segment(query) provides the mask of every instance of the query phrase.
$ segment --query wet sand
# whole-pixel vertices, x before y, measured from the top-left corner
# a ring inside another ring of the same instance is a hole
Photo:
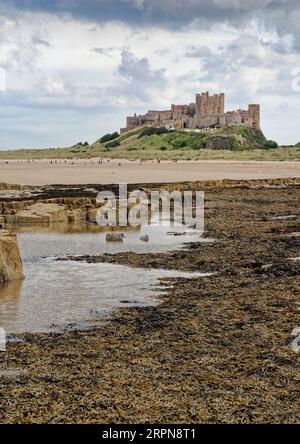
[[[147,161],[143,162],[123,160],[104,160],[100,163],[99,159],[85,160],[79,160],[72,163],[69,159],[66,164],[62,159],[50,162],[49,160],[31,162],[23,161],[0,161],[0,182],[17,183],[24,185],[33,185],[64,184],[68,185],[92,183],[96,184],[119,183],[151,183],[192,181],[226,179],[239,180],[262,179],[296,177],[300,177],[300,164],[296,162],[271,162],[205,161],[183,161],[179,162],[165,161],[158,163],[154,161]]]

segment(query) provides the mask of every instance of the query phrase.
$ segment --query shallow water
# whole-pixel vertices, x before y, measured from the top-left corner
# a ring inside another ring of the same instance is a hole
[[[157,297],[162,289],[158,289],[159,278],[192,277],[202,273],[187,273],[163,270],[150,270],[131,268],[125,266],[105,263],[89,264],[78,262],[59,262],[54,259],[60,255],[75,255],[111,253],[122,251],[152,252],[169,250],[173,248],[179,248],[184,242],[199,241],[199,235],[189,232],[182,236],[168,235],[169,227],[144,227],[139,231],[127,231],[124,243],[106,243],[105,239],[106,233],[95,231],[90,227],[77,228],[68,226],[42,228],[39,232],[30,232],[33,228],[19,230],[18,237],[26,278],[24,282],[10,282],[0,289],[0,326],[10,333],[61,331],[65,328],[83,328],[97,324],[110,314],[115,307],[151,305],[159,303]],[[149,243],[140,241],[139,236],[149,233],[150,239]],[[183,228],[172,228],[171,231],[188,231]]]
[[[26,227],[18,229],[18,239],[22,254],[25,258],[37,256],[80,255],[96,255],[106,253],[117,253],[127,251],[131,251],[139,253],[147,253],[160,252],[173,250],[181,248],[187,242],[211,242],[211,239],[204,239],[200,237],[200,232],[184,226],[178,227],[163,226],[155,224],[135,228],[130,226],[126,229],[119,229],[114,231],[125,233],[124,242],[106,242],[106,235],[109,231],[101,228],[95,225],[77,225],[55,224],[51,226],[37,227]],[[140,236],[149,235],[149,242],[140,241]]]

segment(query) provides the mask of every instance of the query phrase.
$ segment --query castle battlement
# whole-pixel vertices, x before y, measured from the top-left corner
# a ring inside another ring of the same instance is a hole
[[[141,126],[155,126],[153,127],[163,126],[170,129],[187,128],[198,128],[200,129],[226,127],[236,125],[243,125],[253,129],[260,130],[260,104],[249,104],[247,110],[240,109],[232,111],[225,112],[225,94],[221,93],[210,96],[208,91],[203,93],[196,94],[195,99],[195,103],[191,103],[187,105],[178,105],[172,104],[170,110],[149,110],[145,115],[136,115],[127,117],[126,122],[126,127],[121,129],[121,133],[127,132]]]

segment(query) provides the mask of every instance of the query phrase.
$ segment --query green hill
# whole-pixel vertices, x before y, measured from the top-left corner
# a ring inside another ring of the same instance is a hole
[[[261,131],[257,131],[243,126],[235,126],[227,128],[204,130],[183,130],[169,131],[164,128],[145,127],[137,129],[120,136],[116,133],[106,134],[90,146],[87,142],[80,142],[71,147],[65,148],[30,150],[20,150],[0,152],[0,158],[5,159],[56,159],[60,158],[73,159],[100,157],[126,159],[171,159],[175,160],[186,159],[212,159],[245,160],[300,160],[300,147],[285,147],[277,148],[276,142],[267,140]]]
[[[202,149],[223,150],[227,149],[234,151],[254,149],[263,147],[267,140],[261,131],[256,131],[245,127],[236,126],[225,129],[217,129],[204,131],[196,130],[185,130],[169,131],[164,128],[157,128],[147,127],[130,132],[103,145],[109,150],[113,148],[122,147],[125,151],[148,150],[174,151],[181,150],[193,150],[197,151]],[[93,148],[101,148],[103,138],[93,144]]]

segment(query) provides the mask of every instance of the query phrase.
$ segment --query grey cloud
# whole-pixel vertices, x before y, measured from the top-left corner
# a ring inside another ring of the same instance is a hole
[[[160,56],[164,56],[169,54],[171,52],[167,49],[159,49],[155,51],[155,55],[156,54]]]
[[[203,46],[196,47],[192,45],[184,55],[185,57],[196,58],[203,58],[210,57],[212,56],[212,52],[209,47]]]
[[[13,22],[13,26],[7,30],[6,25],[6,18],[0,16],[0,62],[0,66],[8,70],[30,71],[36,67],[39,58],[41,54],[41,46],[50,46],[49,42],[46,39],[43,34],[33,32],[28,34],[22,27],[22,24],[17,21]]]
[[[263,25],[275,30],[282,36],[290,32],[294,37],[294,49],[300,51],[300,29],[299,25],[300,15],[300,7],[299,0],[184,0],[127,0],[26,0],[1,0],[0,13],[14,15],[19,11],[29,10],[36,12],[46,12],[58,15],[70,15],[79,20],[94,22],[118,21],[137,27],[143,26],[166,27],[173,30],[180,28],[194,21],[203,29],[208,28],[219,23],[229,23],[239,29],[246,28],[253,17],[259,20]]]
[[[116,48],[112,47],[106,48],[99,47],[96,47],[92,48],[92,51],[98,54],[107,56],[108,57],[112,57],[112,51]]]
[[[285,38],[286,34],[293,34],[295,48],[300,49],[300,1],[252,0],[243,1],[231,0],[151,0],[87,0],[35,1],[1,0],[0,12],[18,19],[18,13],[26,9],[35,12],[46,12],[61,16],[67,13],[79,20],[90,22],[87,28],[100,27],[97,23],[115,20],[137,27],[166,27],[171,30],[190,30],[183,27],[195,20],[193,30],[208,28],[219,30],[218,23],[229,23],[240,29],[238,39],[215,50],[192,40],[182,56],[199,59],[199,70],[192,64],[194,71],[176,79],[176,74],[171,73],[171,86],[175,84],[192,99],[195,92],[205,90],[226,92],[227,109],[246,105],[254,100],[263,103],[277,103],[277,96],[290,99],[291,89],[291,71],[296,65],[300,66],[300,60],[297,54],[290,55],[292,48]],[[100,131],[98,125],[103,125],[103,132],[111,125],[115,128],[122,124],[124,116],[135,111],[144,111],[153,106],[157,106],[159,93],[168,87],[165,70],[153,69],[148,58],[138,57],[127,49],[123,49],[121,59],[110,85],[83,87],[71,79],[65,82],[63,91],[42,84],[31,90],[3,93],[0,102],[3,111],[12,110],[11,134],[7,134],[7,140],[12,140],[12,135],[16,130],[16,123],[32,115],[31,128],[38,127],[43,115],[46,128],[49,115],[54,121],[47,133],[47,141],[62,122],[65,127],[61,129],[60,136],[74,131],[75,139],[80,139],[76,132],[81,125],[67,117],[75,114],[80,122],[87,122],[97,113],[94,123],[96,132]],[[8,67],[26,70],[36,67],[41,51],[50,44],[44,34],[29,36],[17,28],[16,35],[10,36],[16,43],[8,55],[6,62]],[[245,29],[253,17],[258,18],[262,29],[276,30],[281,38],[272,42],[259,40],[258,36],[249,35]],[[120,48],[102,47],[95,41],[87,48],[96,54],[109,56],[115,49],[119,55]],[[266,73],[266,79],[251,79],[251,73]],[[158,47],[155,54],[163,56],[171,51]],[[86,72],[82,72],[82,83],[87,83]],[[286,117],[281,113],[276,122]],[[3,26],[0,30],[0,41],[4,30]],[[43,133],[38,140],[46,140]],[[264,112],[265,119],[273,120]],[[60,73],[54,73],[60,82]],[[297,129],[289,128],[296,134]],[[31,136],[28,130],[28,142]],[[19,113],[13,112],[18,107]],[[1,128],[6,130],[3,122]]]
[[[95,21],[106,21],[110,20],[123,21],[129,23],[144,24],[148,23],[152,25],[161,24],[173,26],[177,23],[185,23],[193,21],[195,18],[215,21],[224,20],[233,21],[237,19],[241,20],[243,17],[247,20],[249,14],[257,13],[267,11],[268,13],[273,10],[277,11],[283,9],[288,13],[298,7],[298,0],[184,0],[132,0],[45,0],[42,2],[39,0],[2,0],[1,5],[2,10],[11,11],[13,7],[20,10],[43,11],[56,14],[69,13],[75,17]]]
[[[34,45],[39,45],[47,47],[49,47],[51,46],[49,42],[44,38],[40,36],[36,35],[34,35],[31,40]]]
[[[243,34],[225,47],[220,47],[216,50],[212,51],[208,48],[200,47],[200,57],[203,57],[203,65],[205,70],[207,70],[210,76],[219,73],[233,73],[243,67],[248,68],[259,68],[270,67],[270,62],[274,67],[274,60],[276,60],[276,56],[272,53],[270,54],[271,60],[261,50],[264,46],[258,37],[254,37],[253,35]],[[195,49],[195,54],[198,52]]]
[[[193,48],[187,53],[191,56],[198,56],[201,68],[197,71],[189,72],[185,79],[178,79],[179,83],[190,82],[194,85],[198,82],[201,90],[208,89],[215,89],[215,93],[221,90],[227,92],[228,108],[233,108],[241,105],[243,106],[254,101],[263,102],[262,97],[267,96],[271,97],[278,95],[288,97],[294,94],[291,88],[291,83],[292,79],[291,72],[297,59],[300,63],[300,57],[290,58],[289,54],[279,54],[274,52],[272,47],[264,44],[259,38],[252,35],[242,34],[238,38],[226,46],[220,47],[214,51],[202,46]],[[255,75],[261,76],[256,81]],[[264,73],[263,77],[260,73]]]
[[[133,53],[126,49],[123,49],[121,59],[121,63],[118,67],[118,73],[129,81],[133,83],[146,84],[150,86],[161,86],[165,85],[166,81],[164,75],[164,70],[153,70],[150,66],[149,61],[146,57],[138,59]]]
[[[146,57],[142,58],[137,57],[127,49],[123,49],[121,56],[121,62],[117,69],[118,74],[120,77],[118,82],[106,89],[106,94],[113,96],[111,97],[119,98],[126,101],[136,102],[137,106],[142,103],[145,106],[152,104],[159,91],[167,86],[167,83],[165,77],[165,71],[162,69],[156,70],[151,68],[149,61]]]

